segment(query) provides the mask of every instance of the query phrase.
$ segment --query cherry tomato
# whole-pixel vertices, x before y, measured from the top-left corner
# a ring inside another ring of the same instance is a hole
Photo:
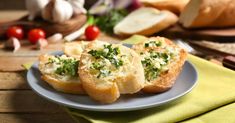
[[[87,40],[92,40],[96,39],[99,35],[100,31],[98,27],[94,25],[92,25],[88,26],[85,30],[85,35]]]
[[[42,39],[46,38],[46,34],[45,33],[42,29],[37,28],[35,29],[30,30],[28,34],[28,38],[29,42],[33,43],[31,44],[36,44],[39,39],[44,38]]]
[[[7,37],[9,38],[14,37],[18,39],[22,39],[24,35],[24,32],[22,28],[18,26],[11,26],[13,27],[9,27],[7,30]]]

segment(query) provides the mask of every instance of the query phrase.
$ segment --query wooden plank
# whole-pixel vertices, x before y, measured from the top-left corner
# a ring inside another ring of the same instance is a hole
[[[35,45],[30,44],[27,40],[22,40],[21,43],[21,47],[17,52],[13,53],[12,51],[4,49],[3,45],[4,41],[1,43],[0,44],[0,56],[12,56],[16,57],[23,56],[31,56],[31,57],[35,56],[35,57],[40,55],[41,54],[49,53],[57,50],[62,50],[63,44],[62,42],[53,44],[49,44],[48,46],[41,50],[39,50],[35,49]]]
[[[0,91],[0,112],[12,112],[10,113],[23,112],[25,113],[36,112],[53,113],[64,112],[64,111],[60,106],[45,99],[37,95],[36,94],[35,92],[28,90],[23,90],[21,91]]]
[[[0,114],[0,122],[3,123],[75,123],[75,121],[67,114],[48,114],[50,115],[46,114],[34,114],[30,113],[32,114]]]
[[[30,89],[26,82],[25,73],[26,72],[0,72],[0,90],[5,89]]]
[[[32,62],[36,61],[37,59],[37,57],[12,57],[4,56],[0,56],[0,71],[20,71],[25,70],[21,65],[25,63]]]

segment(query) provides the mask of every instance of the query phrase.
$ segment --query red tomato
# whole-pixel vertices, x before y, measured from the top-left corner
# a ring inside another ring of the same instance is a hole
[[[94,25],[92,25],[88,26],[85,30],[85,35],[87,40],[92,40],[96,39],[99,35],[100,31],[98,27]]]
[[[42,39],[46,38],[46,34],[45,33],[42,29],[36,28],[37,29],[33,29],[29,31],[28,35],[28,39],[32,44],[36,44],[39,39],[44,38]]]
[[[11,26],[13,27],[9,27],[7,30],[7,37],[9,38],[14,37],[18,39],[22,39],[24,35],[24,32],[22,28],[18,26]]]

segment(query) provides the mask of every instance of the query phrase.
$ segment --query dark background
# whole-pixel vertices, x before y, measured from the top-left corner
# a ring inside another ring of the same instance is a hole
[[[25,8],[25,0],[0,0],[0,11],[3,10],[24,10]],[[88,8],[92,5],[92,3],[96,2],[98,0],[85,0],[85,7]]]

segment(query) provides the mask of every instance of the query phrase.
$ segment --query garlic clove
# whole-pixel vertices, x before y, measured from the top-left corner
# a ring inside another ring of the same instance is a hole
[[[54,19],[53,18],[54,22],[59,23],[61,23],[68,20],[72,17],[73,13],[73,10],[71,4],[66,1],[62,0],[55,0],[54,10],[52,11],[52,15]]]
[[[51,0],[44,9],[43,8],[42,15],[43,19],[51,22],[57,23],[61,23],[68,20],[72,17],[73,13],[73,9],[71,4],[64,0]]]
[[[17,38],[13,37],[12,37],[8,40],[7,41],[4,45],[4,48],[9,49],[11,49],[12,50],[13,48],[13,52],[15,52],[19,50],[21,46],[20,42]]]
[[[36,49],[42,50],[44,48],[48,45],[48,43],[46,39],[42,38],[40,38],[37,43],[36,45]]]
[[[40,15],[40,13],[45,6],[46,6],[49,1],[50,0],[25,0],[25,4],[27,9],[29,13],[28,20],[32,21],[34,18]]]
[[[57,33],[47,38],[48,43],[57,43],[61,41],[62,41],[63,37],[64,36],[60,33]]]
[[[45,20],[50,21],[53,19],[52,16],[52,11],[54,7],[54,0],[51,0],[45,7],[42,11],[42,14],[41,12],[42,16],[41,14],[42,18]]]
[[[86,8],[85,10],[84,5],[85,1],[83,0],[68,0],[68,2],[72,5],[74,14],[78,14],[85,13],[83,14],[87,13]]]

